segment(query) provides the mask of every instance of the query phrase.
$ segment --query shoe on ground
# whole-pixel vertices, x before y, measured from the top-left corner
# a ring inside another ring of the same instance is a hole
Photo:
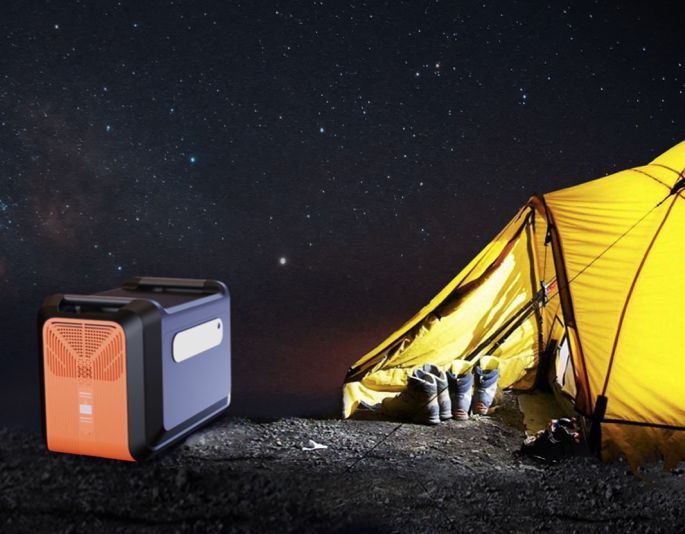
[[[463,360],[455,360],[450,366],[446,373],[448,382],[448,387],[453,417],[457,420],[468,420],[472,400],[474,379],[470,362]]]
[[[501,389],[498,387],[499,369],[499,358],[492,356],[483,356],[474,368],[475,378],[475,389],[472,404],[472,412],[477,414],[484,415],[492,412],[501,404],[503,396]]]
[[[567,457],[581,455],[583,450],[580,435],[578,431],[575,427],[575,420],[571,419],[564,418],[557,420],[550,420],[547,429],[540,431],[536,434],[527,438],[522,445],[520,451],[521,455],[528,455],[533,456],[548,463],[555,463],[563,460]]]
[[[426,373],[433,375],[437,384],[438,396],[439,415],[441,420],[447,420],[452,418],[452,405],[450,397],[447,376],[445,372],[441,368],[433,364],[427,363],[423,366],[422,370]]]
[[[421,369],[417,369],[409,376],[406,389],[394,397],[384,399],[382,403],[382,410],[384,414],[392,418],[407,419],[417,423],[432,425],[439,424],[440,420],[438,400],[438,387],[434,376]]]

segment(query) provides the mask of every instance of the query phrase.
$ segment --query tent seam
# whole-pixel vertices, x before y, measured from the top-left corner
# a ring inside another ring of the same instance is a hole
[[[668,430],[685,431],[685,427],[655,423],[650,423],[639,421],[626,420],[618,419],[604,419],[601,423],[616,424],[622,424],[634,426],[639,426],[646,427],[663,429]]]
[[[677,194],[673,200],[645,252],[636,272],[625,300],[619,321],[606,374],[604,386],[601,395],[606,396],[607,389],[615,358],[617,347],[628,306],[631,299],[638,280],[648,257],[668,218],[675,204],[677,198]]]
[[[655,164],[653,163],[649,166],[659,167],[667,170],[672,172],[682,179],[685,178],[684,173],[685,175],[685,168],[679,172],[672,168],[662,164]],[[642,170],[637,168],[629,169],[630,170],[642,174],[663,185],[672,191],[672,187],[670,187],[666,184],[657,178],[646,172]]]
[[[541,199],[543,205],[548,219],[550,233],[552,236],[552,254],[558,287],[557,291],[564,316],[564,325],[565,329],[572,328],[575,332],[583,370],[584,385],[588,412],[593,404],[590,383],[581,337],[575,319],[575,313],[572,294],[570,286],[572,281],[568,277],[561,238],[553,215],[547,205],[544,195]],[[566,317],[566,308],[563,301],[564,298],[568,300],[568,307],[572,317]],[[555,240],[557,245],[559,258],[555,252],[554,245]],[[563,280],[560,280],[560,271],[563,276]],[[562,291],[566,293],[562,297]]]
[[[684,171],[679,172],[672,168],[662,164],[651,163],[653,164],[649,164],[656,167],[660,167],[670,171],[681,177],[682,177]]]

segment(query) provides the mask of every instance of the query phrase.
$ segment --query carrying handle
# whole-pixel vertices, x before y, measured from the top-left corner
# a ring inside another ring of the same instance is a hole
[[[213,293],[221,292],[221,287],[217,284],[211,281],[200,279],[165,278],[145,277],[132,277],[124,281],[120,287],[125,290],[134,291],[138,290],[157,291],[171,291]]]
[[[63,306],[83,306],[101,308],[106,312],[105,308],[120,308],[125,306],[132,302],[132,300],[127,298],[107,297],[73,295],[72,295],[64,295],[58,306],[58,311],[64,311]]]

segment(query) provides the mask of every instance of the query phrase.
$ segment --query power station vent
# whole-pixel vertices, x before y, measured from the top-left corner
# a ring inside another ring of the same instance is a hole
[[[117,328],[99,324],[94,324],[83,321],[79,322],[60,322],[54,321],[46,324],[45,339],[45,353],[48,369],[57,376],[75,378],[79,378],[79,384],[86,386],[90,384],[92,380],[101,380],[112,381],[117,380],[122,374],[124,362],[124,336]]]

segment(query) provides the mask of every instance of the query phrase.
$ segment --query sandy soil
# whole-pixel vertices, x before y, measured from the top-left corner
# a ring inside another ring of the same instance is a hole
[[[447,421],[434,428],[394,422],[287,419],[262,423],[225,416],[155,459],[139,464],[47,452],[38,435],[0,431],[0,533],[82,533],[86,532],[209,533],[259,532],[333,533],[532,532],[685,532],[685,479],[682,468],[663,474],[658,466],[649,466],[641,472],[657,483],[656,489],[632,474],[624,460],[605,467],[592,458],[571,458],[558,465],[544,465],[532,459],[516,457],[524,435],[515,395],[507,395],[506,405],[491,417],[481,417],[465,422]],[[327,445],[327,449],[302,450],[310,440]]]

